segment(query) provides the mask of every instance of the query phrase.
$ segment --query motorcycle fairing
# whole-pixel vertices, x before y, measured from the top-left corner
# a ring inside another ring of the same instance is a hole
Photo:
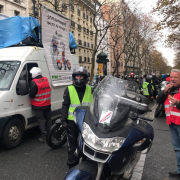
[[[84,139],[83,141],[82,134],[80,133],[79,133],[78,138],[77,142],[78,140],[77,151],[78,156],[80,152],[81,152],[83,148]]]
[[[154,132],[153,127],[149,124],[147,122],[146,129],[148,131],[150,139],[153,140],[154,138]]]
[[[130,123],[123,127],[118,129],[116,127],[116,130],[112,130],[106,129],[101,126],[98,125],[98,123],[96,123],[96,119],[94,117],[90,112],[90,109],[87,109],[86,112],[84,119],[84,123],[85,121],[91,128],[94,133],[95,134],[100,138],[109,138],[118,136],[123,137],[127,137],[129,133],[134,126],[132,123],[132,121],[130,121]]]
[[[82,127],[85,115],[87,110],[86,111],[87,107],[85,106],[80,106],[75,109],[75,114],[77,122],[77,125],[80,132],[82,129]],[[78,139],[77,154],[78,154],[82,151],[83,145],[83,141],[84,143],[82,136],[81,132],[80,134],[79,132]]]
[[[112,172],[117,172],[123,168],[124,167],[134,158],[134,154],[137,150],[139,148],[131,147],[131,146],[138,142],[144,138],[145,138],[149,139],[149,135],[147,131],[143,128],[137,125],[135,125],[135,126],[130,132],[125,141],[118,151],[113,153],[110,159],[108,160],[108,164]],[[147,146],[148,147],[149,143]]]
[[[78,127],[80,131],[82,130],[82,126],[86,112],[86,108],[85,110],[84,108],[80,106],[81,107],[77,107],[75,110],[75,114],[77,122]]]
[[[133,128],[127,137],[125,141],[121,147],[131,146],[132,145],[138,142],[144,138],[149,139],[149,136],[148,132],[144,129],[140,129],[142,130],[135,128]]]
[[[108,161],[107,163],[109,167],[111,170],[111,172],[118,173],[119,173],[119,171],[123,169],[134,157],[135,151],[136,153],[136,148],[123,147],[119,149],[116,153],[112,154],[112,155]]]
[[[91,176],[92,175],[88,172],[73,168],[71,169],[70,170],[66,176],[64,180],[89,180]]]

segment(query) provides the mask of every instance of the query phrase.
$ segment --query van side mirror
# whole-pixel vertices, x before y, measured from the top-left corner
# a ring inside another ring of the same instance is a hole
[[[23,96],[28,94],[29,92],[29,90],[28,85],[26,80],[19,80],[19,87],[20,95]]]

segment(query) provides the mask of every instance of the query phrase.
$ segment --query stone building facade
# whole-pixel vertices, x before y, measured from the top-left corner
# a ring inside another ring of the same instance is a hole
[[[28,11],[28,0],[0,0],[0,12],[1,14],[9,17],[16,16],[28,16],[29,12]]]

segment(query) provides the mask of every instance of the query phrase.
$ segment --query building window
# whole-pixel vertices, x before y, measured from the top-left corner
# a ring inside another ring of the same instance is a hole
[[[92,17],[90,17],[90,21],[92,24]]]
[[[86,51],[84,49],[84,62],[86,62]]]
[[[0,5],[0,13],[3,13],[3,7],[4,6]]]
[[[86,16],[85,13],[83,11],[83,17],[85,20]]]
[[[20,12],[15,10],[14,11],[14,16],[20,16]]]
[[[79,56],[81,56],[81,49],[79,49]]]

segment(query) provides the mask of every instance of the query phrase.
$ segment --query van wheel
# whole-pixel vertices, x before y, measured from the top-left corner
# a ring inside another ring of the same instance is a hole
[[[60,71],[62,69],[62,65],[58,62],[57,61],[57,66]]]
[[[5,148],[10,149],[17,147],[21,142],[22,140],[24,130],[22,122],[18,119],[16,118],[14,118],[10,120],[6,125],[3,132],[2,137],[2,142]]]

